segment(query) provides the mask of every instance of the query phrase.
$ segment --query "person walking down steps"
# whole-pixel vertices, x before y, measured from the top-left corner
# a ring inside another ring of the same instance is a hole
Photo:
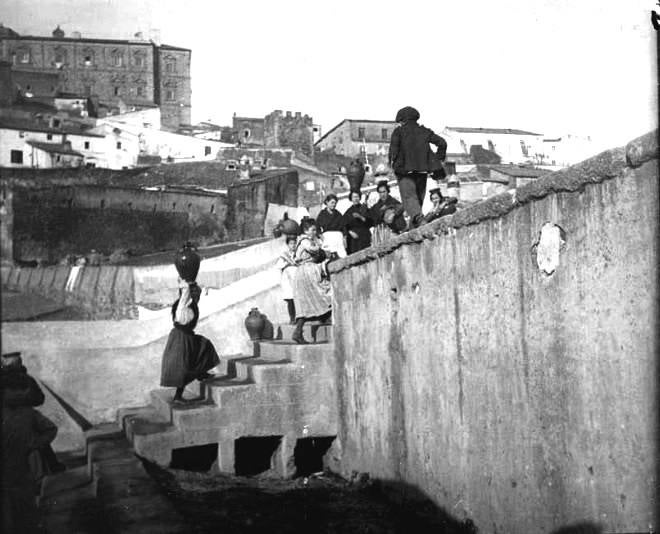
[[[426,191],[427,178],[429,173],[438,176],[443,170],[442,163],[446,155],[447,143],[443,138],[437,135],[430,129],[418,124],[420,114],[415,108],[407,106],[398,111],[395,119],[400,125],[394,129],[391,138],[389,152],[389,162],[398,180],[400,193],[404,208],[410,218],[410,226],[415,228],[424,222],[421,209]],[[437,147],[437,151],[433,152],[430,147],[430,143]]]
[[[172,306],[173,327],[169,335],[163,354],[161,372],[161,387],[176,387],[173,403],[180,404],[202,400],[203,396],[192,399],[183,399],[184,388],[195,379],[202,380],[214,377],[208,372],[219,364],[219,357],[211,341],[194,332],[199,318],[199,309],[198,304],[202,291],[195,281],[199,270],[200,258],[188,243],[178,254],[175,264],[182,279],[182,285],[179,289],[179,297]]]

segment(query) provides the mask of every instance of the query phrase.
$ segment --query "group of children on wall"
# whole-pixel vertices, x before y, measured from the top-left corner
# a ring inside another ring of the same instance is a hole
[[[308,217],[302,218],[298,234],[285,234],[285,247],[275,264],[281,273],[282,297],[286,303],[290,323],[296,325],[291,338],[296,343],[307,343],[303,335],[303,325],[310,320],[329,321],[331,312],[331,296],[327,265],[329,260],[346,257],[372,245],[372,229],[386,227],[396,234],[412,228],[411,219],[407,217],[403,205],[391,195],[388,182],[384,180],[377,184],[378,200],[370,209],[363,201],[360,190],[352,190],[349,194],[350,205],[343,214],[336,209],[338,197],[331,193],[324,199],[324,206],[315,220]],[[415,226],[455,212],[457,199],[443,196],[439,188],[430,190],[430,196],[433,206]]]

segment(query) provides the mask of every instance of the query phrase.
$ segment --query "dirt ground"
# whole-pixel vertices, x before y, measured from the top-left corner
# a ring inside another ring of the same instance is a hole
[[[180,514],[190,521],[191,531],[195,533],[252,534],[256,533],[285,534],[303,532],[314,534],[394,534],[451,533],[472,534],[476,532],[470,521],[459,523],[428,501],[412,500],[395,504],[385,498],[381,484],[371,482],[366,475],[357,476],[351,482],[328,473],[320,473],[287,481],[275,478],[267,473],[249,478],[162,468],[149,464],[146,468],[164,490]]]

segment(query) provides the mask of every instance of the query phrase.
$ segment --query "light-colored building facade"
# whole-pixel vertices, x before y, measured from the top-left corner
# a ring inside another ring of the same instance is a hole
[[[596,151],[590,136],[580,136],[569,134],[558,137],[547,137],[543,139],[542,158],[541,164],[554,166],[565,167],[575,164],[594,155]]]
[[[350,157],[355,157],[362,154],[387,156],[389,149],[390,140],[393,130],[397,127],[397,123],[392,121],[360,120],[345,119],[331,129],[315,143],[315,148],[322,151],[331,150],[338,154]]]
[[[0,60],[11,61],[17,80],[34,78],[33,86],[21,87],[22,92],[33,92],[38,86],[39,73],[59,82],[58,91],[96,97],[101,101],[136,109],[146,106],[158,105],[161,109],[163,126],[172,129],[190,123],[191,103],[190,62],[192,53],[189,49],[157,44],[138,35],[134,40],[93,39],[83,38],[78,34],[68,36],[58,27],[50,37],[18,35],[14,32],[0,32]]]
[[[516,129],[486,128],[454,127],[447,126],[439,133],[448,142],[447,153],[470,155],[470,146],[480,146],[484,149],[497,154],[501,159],[501,163],[510,164],[539,163],[538,156],[543,150],[542,144],[543,138],[542,134]]]

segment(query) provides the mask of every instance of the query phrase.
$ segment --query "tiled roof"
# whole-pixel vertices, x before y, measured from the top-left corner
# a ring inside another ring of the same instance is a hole
[[[459,127],[447,126],[445,129],[455,131],[461,133],[482,133],[503,134],[522,135],[526,135],[541,136],[542,134],[535,133],[527,131],[516,129],[487,128]]]
[[[27,144],[44,151],[51,153],[79,156],[80,158],[84,155],[76,151],[72,150],[68,144],[56,143],[50,143],[28,140]]]

